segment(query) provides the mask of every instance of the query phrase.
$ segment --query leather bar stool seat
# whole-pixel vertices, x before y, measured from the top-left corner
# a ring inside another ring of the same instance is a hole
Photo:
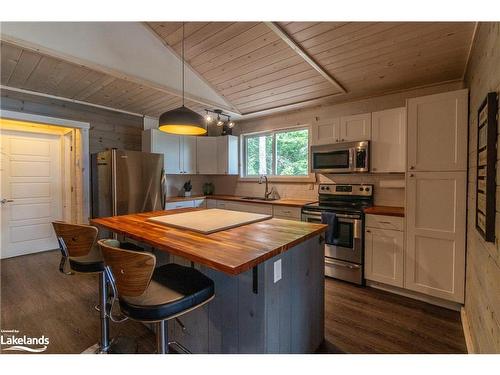
[[[87,273],[92,272],[103,272],[105,266],[101,251],[98,245],[94,245],[91,249],[86,255],[68,258],[71,269],[77,272]]]
[[[176,264],[167,264],[154,270],[151,281],[145,291],[139,296],[122,296],[119,300],[120,308],[124,314],[135,320],[144,321],[157,321],[170,318],[191,309],[209,299],[214,295],[214,285],[213,281],[194,268],[186,267]]]

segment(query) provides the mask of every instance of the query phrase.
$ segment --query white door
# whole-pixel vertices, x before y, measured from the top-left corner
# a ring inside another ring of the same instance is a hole
[[[51,221],[62,219],[62,189],[61,166],[61,141],[59,135],[38,134],[3,130],[1,134],[1,198],[5,203],[1,203],[1,258],[5,258],[59,248],[52,228]]]
[[[197,142],[195,136],[181,136],[181,145],[182,165],[181,172],[187,174],[196,174],[196,170],[197,156],[196,158],[197,150]]]
[[[371,166],[372,172],[378,173],[397,172],[405,172],[406,168],[406,107],[401,107],[372,113],[371,151]]]
[[[466,172],[414,172],[407,175],[407,239],[405,269],[405,287],[409,289],[460,303],[464,303],[465,251],[466,207]]]
[[[311,145],[315,145],[330,144],[335,143],[340,141],[340,118],[336,118],[328,120],[317,123],[312,126],[312,132]]]
[[[467,134],[468,90],[460,90],[445,93],[409,99],[407,103],[408,113],[408,171],[448,171],[467,170]]]
[[[370,140],[371,134],[371,113],[362,114],[341,117],[340,122],[340,142],[361,141]]]
[[[404,264],[403,247],[403,243],[404,233],[400,231],[380,229],[378,228],[366,228],[365,233],[365,279],[372,280],[400,287],[403,287]]]
[[[217,150],[217,137],[197,137],[197,169],[198,174],[217,174],[218,163]]]

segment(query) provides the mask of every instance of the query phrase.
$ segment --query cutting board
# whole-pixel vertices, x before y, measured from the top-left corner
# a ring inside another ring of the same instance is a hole
[[[194,211],[160,216],[148,218],[147,220],[155,223],[181,229],[186,229],[204,234],[208,234],[257,222],[270,219],[272,215],[259,214],[253,213],[235,211],[218,209],[208,209],[206,210]]]

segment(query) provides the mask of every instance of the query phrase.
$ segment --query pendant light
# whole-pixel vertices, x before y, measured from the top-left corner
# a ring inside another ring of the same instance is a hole
[[[182,24],[182,41],[181,45],[182,63],[182,106],[178,108],[168,111],[162,114],[159,119],[159,130],[170,134],[187,135],[203,135],[207,133],[204,117],[186,107],[185,106],[185,93],[184,86],[185,82],[184,77],[184,67],[185,63],[184,58],[184,21]]]

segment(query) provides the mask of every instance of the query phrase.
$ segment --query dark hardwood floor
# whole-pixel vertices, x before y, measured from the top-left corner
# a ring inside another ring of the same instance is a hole
[[[325,341],[318,353],[466,353],[459,313],[370,288],[363,288],[326,278],[325,307]],[[44,335],[51,339],[46,353],[79,353],[96,343],[99,336],[99,325],[98,312],[93,309],[97,299],[97,275],[80,275],[66,276],[58,273],[59,251],[53,251],[7,259],[0,261],[1,303],[0,329],[17,329],[21,335],[38,336]],[[119,324],[112,323],[111,336],[127,336],[137,339],[140,353],[154,353],[155,337],[142,323],[129,321]]]

